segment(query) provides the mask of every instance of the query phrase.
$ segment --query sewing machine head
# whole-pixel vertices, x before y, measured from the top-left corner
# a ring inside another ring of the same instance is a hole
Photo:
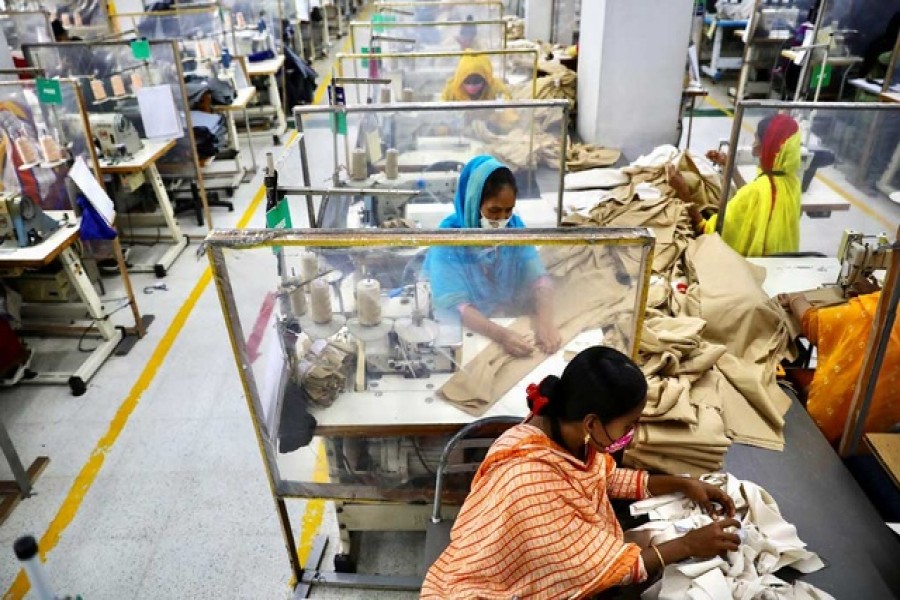
[[[841,271],[839,277],[838,284],[841,288],[844,296],[848,296],[855,283],[871,278],[875,271],[886,270],[889,264],[892,247],[886,234],[882,233],[876,236],[866,236],[861,233],[851,230],[844,230],[838,250],[837,258],[841,263]]]
[[[25,247],[37,245],[60,227],[59,222],[45,214],[39,204],[26,196],[14,195],[1,195],[0,200],[0,241],[8,239],[14,239],[19,247]]]
[[[110,160],[119,160],[133,156],[144,146],[132,122],[122,115],[115,113],[98,113],[89,115],[91,129],[103,157]]]

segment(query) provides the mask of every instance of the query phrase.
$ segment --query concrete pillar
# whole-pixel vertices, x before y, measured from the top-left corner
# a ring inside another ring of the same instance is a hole
[[[525,7],[525,38],[529,40],[538,40],[546,42],[551,41],[552,29],[553,0],[526,0]]]
[[[578,72],[578,132],[585,142],[620,148],[630,160],[660,144],[674,143],[687,58],[693,0],[582,0],[580,46]]]

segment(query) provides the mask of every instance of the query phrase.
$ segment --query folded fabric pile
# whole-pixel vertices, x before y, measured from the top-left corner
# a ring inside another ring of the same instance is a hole
[[[760,287],[765,273],[745,260],[714,234],[696,239],[685,206],[667,183],[666,165],[674,164],[689,182],[696,205],[713,208],[718,201],[719,183],[713,168],[670,146],[661,146],[622,170],[600,169],[567,176],[563,224],[573,226],[650,227],[657,237],[645,325],[638,359],[651,386],[643,421],[630,448],[625,453],[625,464],[672,473],[700,473],[720,468],[729,445],[735,441],[777,450],[783,448],[783,416],[791,402],[776,384],[775,371],[781,359],[793,357],[792,332],[788,331],[783,311]]]
[[[790,567],[802,573],[812,573],[824,567],[822,560],[814,553],[806,549],[806,544],[799,538],[796,528],[783,518],[775,500],[762,488],[754,483],[721,473],[704,476],[704,480],[723,489],[735,502],[736,518],[741,522],[739,551],[727,554],[727,560],[720,557],[710,560],[667,565],[660,580],[642,594],[644,600],[679,600],[686,598],[705,600],[764,598],[768,600],[833,600],[832,596],[802,581],[790,584],[774,575],[781,568]],[[689,531],[712,523],[712,518],[702,512],[699,506],[679,495],[665,495],[637,502],[630,507],[633,515],[648,515],[650,522],[633,530],[647,532],[650,536],[650,543],[659,544],[682,536]]]
[[[228,132],[225,117],[219,114],[191,110],[191,117],[197,153],[200,158],[207,158],[215,156],[228,146]]]

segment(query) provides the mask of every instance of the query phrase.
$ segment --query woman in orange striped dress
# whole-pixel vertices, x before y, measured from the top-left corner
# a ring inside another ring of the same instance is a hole
[[[628,357],[609,347],[592,347],[576,355],[559,378],[551,376],[528,389],[529,418],[504,433],[492,446],[474,478],[472,488],[453,527],[449,546],[429,569],[422,587],[421,598],[472,598],[504,600],[534,598],[586,598],[615,587],[641,583],[668,564],[692,557],[707,558],[738,549],[739,539],[731,528],[739,527],[730,498],[718,488],[690,478],[650,475],[645,472],[618,468],[610,454],[628,445],[645,403],[647,384],[641,371]],[[643,548],[626,542],[609,498],[638,499],[681,491],[711,514],[724,513],[727,517],[668,542]]]

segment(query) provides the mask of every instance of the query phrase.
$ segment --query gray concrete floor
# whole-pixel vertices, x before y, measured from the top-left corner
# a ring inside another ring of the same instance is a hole
[[[12,540],[25,533],[57,532],[60,538],[47,556],[47,570],[59,592],[93,599],[162,598],[289,598],[291,574],[276,514],[213,287],[204,277],[207,259],[195,257],[193,243],[164,279],[170,290],[143,295],[142,288],[158,281],[151,275],[132,275],[142,312],[155,314],[157,321],[127,357],[110,359],[90,383],[86,394],[75,399],[65,387],[20,387],[0,392],[0,414],[26,464],[41,454],[52,460],[35,485],[35,495],[21,503],[0,530],[0,593],[10,589],[19,569],[11,553]],[[852,227],[867,232],[881,231],[900,222],[900,209],[883,198],[850,190],[860,207],[826,220],[802,220],[803,246],[834,254],[841,229]],[[407,574],[418,559],[423,539],[422,533],[366,535],[360,571]],[[709,149],[730,131],[731,119],[724,117],[697,117],[692,149]],[[216,226],[235,227],[261,186],[260,174],[236,192],[234,213],[213,209]],[[314,598],[411,598],[416,595],[317,589]],[[312,514],[306,501],[287,502],[299,538],[299,525]],[[290,147],[282,171],[285,183],[297,182],[298,153]],[[332,505],[325,508],[319,532],[336,542],[337,528]],[[282,153],[286,149],[269,147],[265,135],[255,138],[260,166],[266,152]],[[264,222],[261,205],[249,217],[248,227],[262,227]],[[121,297],[121,288],[107,278],[108,298]],[[724,104],[723,86],[713,86],[713,98]],[[117,313],[115,322],[128,324],[128,312]],[[0,463],[0,478],[10,477],[6,465]],[[295,224],[304,225],[302,211],[296,211]],[[320,82],[328,67],[319,64]],[[331,553],[323,564],[330,567]]]

